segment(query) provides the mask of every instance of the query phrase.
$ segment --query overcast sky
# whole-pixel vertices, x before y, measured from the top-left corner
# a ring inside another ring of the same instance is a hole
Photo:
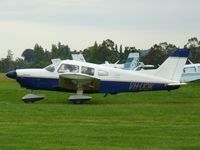
[[[0,0],[0,58],[6,57],[8,49],[11,49],[16,57],[19,57],[25,48],[32,48],[36,43],[40,44],[43,48],[50,49],[51,44],[57,44],[59,41],[63,44],[68,44],[71,49],[81,50],[94,44],[94,41],[101,42],[106,39],[111,39],[118,44],[123,44],[123,46],[134,46],[140,49],[148,49],[154,44],[167,41],[166,42],[174,44],[180,47],[184,46],[189,38],[194,37],[200,38],[200,0],[119,0]]]

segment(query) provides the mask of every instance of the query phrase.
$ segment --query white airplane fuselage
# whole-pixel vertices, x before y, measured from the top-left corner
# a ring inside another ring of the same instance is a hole
[[[46,69],[22,69],[16,70],[17,76],[16,80],[21,86],[29,89],[38,90],[52,90],[59,91],[59,90],[63,91],[59,86],[59,76],[66,73],[71,74],[80,74],[86,75],[88,74],[82,73],[81,73],[81,69],[79,69],[79,71],[75,73],[71,72],[67,72],[59,73],[59,69],[63,64],[67,64],[76,65],[80,68],[84,67],[89,67],[94,69],[94,75],[88,75],[89,76],[97,78],[101,80],[100,88],[98,92],[101,93],[107,93],[130,92],[135,92],[153,90],[169,90],[173,88],[169,87],[168,88],[168,83],[172,83],[174,81],[164,79],[150,75],[147,75],[139,72],[123,70],[89,63],[85,63],[77,61],[71,60],[64,60],[66,61],[61,61],[61,63],[57,66],[53,72],[51,72]],[[178,87],[180,86],[174,86],[173,89],[179,88]]]

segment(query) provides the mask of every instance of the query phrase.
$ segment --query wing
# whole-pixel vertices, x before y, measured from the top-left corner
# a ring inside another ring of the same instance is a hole
[[[64,89],[70,91],[74,91],[81,90],[85,92],[97,92],[99,91],[100,83],[100,79],[99,79],[85,75],[79,74],[61,74],[59,77],[59,86]]]

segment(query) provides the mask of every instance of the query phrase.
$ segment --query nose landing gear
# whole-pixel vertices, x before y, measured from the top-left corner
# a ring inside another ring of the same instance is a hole
[[[23,97],[22,96],[22,101],[24,101],[26,103],[33,103],[40,100],[44,99],[46,97],[43,95],[36,95],[32,93],[32,90],[31,92]]]

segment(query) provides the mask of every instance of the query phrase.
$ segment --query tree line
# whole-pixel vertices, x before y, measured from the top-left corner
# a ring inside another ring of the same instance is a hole
[[[61,60],[68,59],[72,59],[72,54],[76,54],[81,53],[85,58],[87,62],[95,63],[100,64],[106,61],[113,63],[119,61],[119,63],[124,63],[127,58],[129,53],[134,52],[139,52],[141,57],[140,56],[140,60],[146,64],[151,64],[157,66],[161,64],[177,46],[166,42],[161,43],[153,45],[150,49],[146,50],[141,50],[133,47],[118,45],[112,40],[108,39],[103,41],[103,42],[99,44],[96,42],[91,46],[83,50],[79,51],[74,50],[72,51],[68,45],[64,45],[59,42],[58,44],[54,44],[51,46],[51,50],[44,49],[41,45],[37,44],[31,49],[25,49],[22,53],[22,58],[13,59],[13,50],[8,50],[7,58],[0,58],[0,72],[6,72],[10,70],[24,68],[41,68],[46,66],[51,63],[51,59],[60,58]],[[190,48],[191,54],[189,58],[192,62],[196,63],[200,63],[200,42],[197,37],[192,37],[188,41],[183,47]]]

